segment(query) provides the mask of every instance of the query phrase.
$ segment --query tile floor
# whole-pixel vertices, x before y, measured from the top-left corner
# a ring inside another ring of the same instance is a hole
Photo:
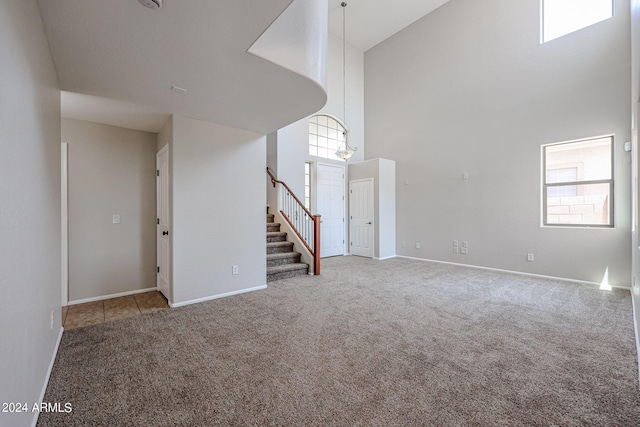
[[[167,301],[160,292],[154,291],[122,297],[99,301],[62,307],[62,323],[65,330],[88,326],[120,319],[123,319],[168,308]]]

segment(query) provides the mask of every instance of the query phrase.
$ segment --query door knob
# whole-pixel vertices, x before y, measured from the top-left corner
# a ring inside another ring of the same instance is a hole
[[[365,224],[371,225],[372,223],[373,222],[368,222]]]
[[[167,235],[170,233],[168,231],[164,231],[163,230],[162,235]]]

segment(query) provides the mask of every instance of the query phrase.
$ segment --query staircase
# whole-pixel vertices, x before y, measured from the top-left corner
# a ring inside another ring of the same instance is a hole
[[[274,222],[274,214],[267,214],[267,221],[266,226],[267,234],[266,238],[267,250],[267,282],[308,274],[309,268],[308,264],[300,263],[301,255],[299,252],[294,252],[294,243],[287,241],[287,232],[280,232],[280,224]]]

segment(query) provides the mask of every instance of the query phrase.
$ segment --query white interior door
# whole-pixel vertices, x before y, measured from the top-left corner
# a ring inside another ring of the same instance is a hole
[[[364,180],[350,181],[350,200],[349,204],[350,208],[349,212],[350,218],[350,251],[352,255],[367,257],[373,258],[374,254],[374,200],[373,191],[374,183],[372,178]]]
[[[169,195],[169,151],[167,145],[160,150],[157,154],[157,180],[156,178],[157,205],[157,289],[171,302],[170,292],[171,270],[171,249]]]
[[[61,292],[61,302],[62,306],[67,306],[68,302],[68,296],[69,292],[68,285],[68,279],[69,275],[68,270],[68,143],[61,142],[61,147],[61,283],[62,287]]]
[[[344,167],[325,164],[317,164],[317,171],[316,183],[317,193],[317,210],[321,217],[321,235],[320,239],[321,249],[321,258],[331,256],[344,255],[344,188],[345,184],[344,177]]]

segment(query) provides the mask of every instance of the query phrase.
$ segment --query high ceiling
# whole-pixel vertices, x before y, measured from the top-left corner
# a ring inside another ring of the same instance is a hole
[[[170,113],[266,133],[271,131],[274,123],[286,124],[307,99],[318,99],[317,89],[306,79],[293,72],[283,72],[282,68],[248,54],[246,50],[290,4],[291,0],[165,0],[161,10],[146,9],[136,0],[39,0],[40,9],[63,92],[62,101],[63,116],[153,132],[157,132]],[[347,41],[364,52],[443,4],[448,0],[347,0]],[[342,13],[341,0],[329,0],[329,31],[342,37]],[[188,89],[186,95],[171,90],[172,85]],[[263,117],[263,121],[243,122],[246,117]],[[292,100],[291,93],[298,94]]]
[[[441,6],[450,0],[346,0],[347,4],[346,11],[346,38],[349,43],[364,52]],[[331,33],[342,37],[342,0],[329,0],[329,28]]]
[[[279,16],[288,10],[291,0],[166,0],[162,8],[155,10],[144,7],[136,0],[39,0],[39,7],[62,91],[93,96],[94,101],[105,98],[102,110],[124,101],[131,107],[137,106],[163,114],[174,114],[263,133],[267,133],[318,110],[326,101],[326,94],[316,81],[247,52]],[[73,103],[78,98],[65,96],[65,116]],[[186,89],[187,93],[171,90],[174,86]],[[86,113],[89,98],[83,98]]]

